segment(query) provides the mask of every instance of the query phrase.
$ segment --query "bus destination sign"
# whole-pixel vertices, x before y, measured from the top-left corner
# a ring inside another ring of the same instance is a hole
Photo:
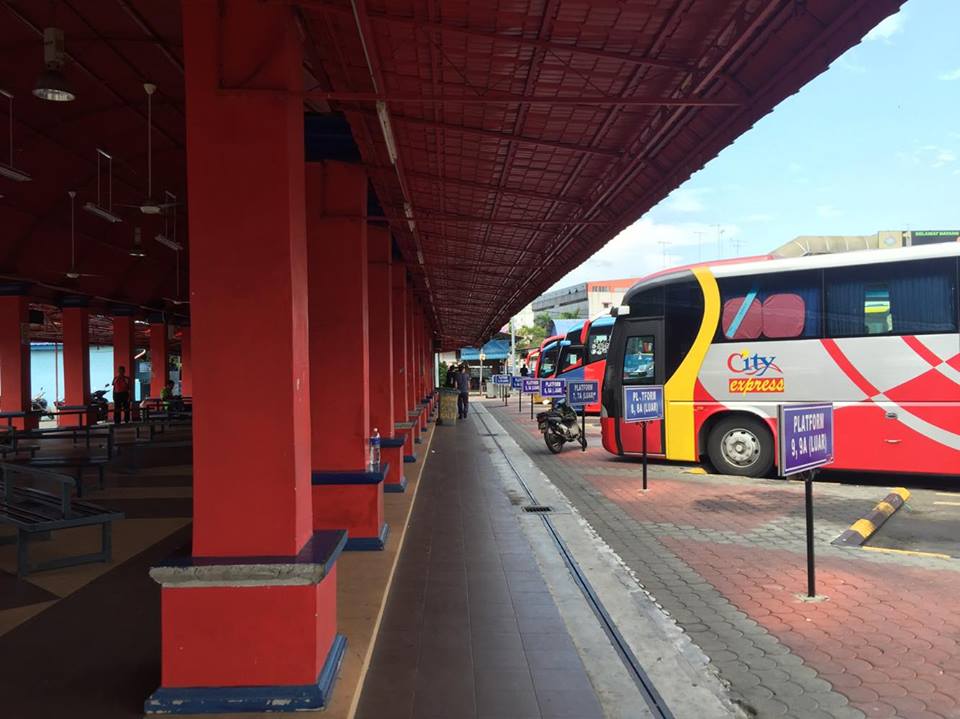
[[[663,386],[630,386],[624,387],[624,404],[623,421],[628,423],[635,422],[644,422],[664,419],[664,409]]]
[[[779,461],[779,474],[785,477],[817,468],[832,463],[834,458],[833,404],[816,404],[780,405],[778,409]]]

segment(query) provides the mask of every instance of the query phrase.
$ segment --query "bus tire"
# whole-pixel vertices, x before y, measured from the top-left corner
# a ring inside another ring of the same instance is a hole
[[[775,451],[772,433],[763,421],[756,417],[740,414],[721,418],[710,431],[707,444],[708,455],[715,469],[722,474],[750,477],[763,477],[768,473],[773,465]]]

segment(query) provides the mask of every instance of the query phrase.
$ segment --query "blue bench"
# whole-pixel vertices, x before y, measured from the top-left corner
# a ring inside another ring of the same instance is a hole
[[[71,477],[40,469],[1,462],[2,478],[0,482],[0,523],[12,525],[16,530],[18,576],[25,576],[32,572],[78,565],[84,563],[110,561],[112,552],[112,521],[125,518],[123,513],[110,510],[70,497],[75,482]],[[99,524],[101,531],[101,547],[99,552],[65,557],[34,563],[29,561],[29,542],[33,539],[47,539],[51,531]],[[54,494],[26,485],[40,482],[57,486],[60,494]]]

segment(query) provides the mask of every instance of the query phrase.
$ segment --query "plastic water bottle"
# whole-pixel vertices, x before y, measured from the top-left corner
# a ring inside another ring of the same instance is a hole
[[[369,471],[379,471],[381,458],[381,438],[378,429],[374,428],[369,441]]]

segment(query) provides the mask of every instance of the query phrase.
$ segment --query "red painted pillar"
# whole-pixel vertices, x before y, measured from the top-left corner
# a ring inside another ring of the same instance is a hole
[[[191,327],[188,325],[181,327],[180,331],[181,353],[181,395],[184,397],[192,397],[193,393],[193,377],[192,352]]]
[[[69,306],[62,309],[62,319],[64,379],[64,404],[66,408],[80,409],[88,407],[90,400],[89,312],[87,306]],[[57,419],[60,425],[74,425],[82,423],[79,415],[65,415]],[[85,424],[90,418],[89,412],[82,421]]]
[[[303,125],[301,36],[289,6],[250,0],[193,0],[182,4],[189,206],[192,346],[194,393],[194,501],[192,557],[154,567],[150,574],[162,587],[162,685],[146,703],[147,713],[177,713],[323,709],[343,653],[344,639],[336,634],[336,559],[346,539],[344,532],[313,532],[310,484],[310,356],[307,303]],[[231,92],[221,88],[245,84],[262,90]]]
[[[150,347],[151,369],[150,397],[159,397],[161,392],[169,378],[169,350],[168,327],[166,322],[151,320],[150,325]]]
[[[393,305],[392,309],[393,323],[394,353],[394,414],[396,435],[404,437],[404,461],[414,461],[414,453],[412,425],[408,417],[410,388],[408,368],[407,291],[406,266],[401,263],[394,263],[391,271],[393,292]]]
[[[0,412],[28,412],[31,408],[31,370],[28,297],[21,295],[1,295],[0,300]],[[37,426],[37,418],[14,419],[14,426],[20,428]],[[47,400],[52,406],[53,400],[52,394]]]
[[[314,416],[311,439],[314,529],[348,529],[347,549],[382,549],[387,530],[383,520],[383,473],[379,469],[367,471],[371,433],[368,288],[368,246],[366,212],[367,176],[361,165],[326,161],[306,163],[306,177],[311,376],[311,398]]]
[[[406,484],[403,471],[403,440],[395,435],[394,419],[394,381],[393,294],[391,273],[392,259],[392,244],[389,228],[379,224],[370,224],[368,228],[368,263],[370,399],[371,424],[379,428],[382,439],[382,460],[390,466],[384,482],[384,492],[403,492]]]
[[[415,313],[416,300],[412,286],[408,286],[406,313],[407,341],[408,404],[408,419],[414,423],[413,430],[413,437],[416,444],[420,444],[421,426],[419,419],[419,391],[417,355],[417,337]]]

